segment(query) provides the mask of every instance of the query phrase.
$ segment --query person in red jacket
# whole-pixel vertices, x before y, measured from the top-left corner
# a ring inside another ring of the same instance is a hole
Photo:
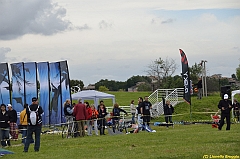
[[[81,101],[81,99],[79,99],[78,103],[79,101],[79,103],[75,105],[73,113],[74,116],[76,121],[77,121],[78,128],[79,134],[80,137],[84,137],[85,136],[85,132],[84,128],[85,122],[87,118],[87,111],[86,107]]]
[[[93,126],[94,126],[95,135],[98,135],[98,123],[97,125],[98,117],[98,111],[96,110],[94,105],[91,105],[92,113],[92,118],[91,116]]]
[[[87,110],[87,134],[88,136],[92,136],[92,109],[87,101],[86,103],[85,101],[85,105]]]

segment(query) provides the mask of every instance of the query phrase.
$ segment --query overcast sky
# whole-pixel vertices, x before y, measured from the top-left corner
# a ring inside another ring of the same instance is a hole
[[[240,0],[234,0],[140,0],[121,0],[119,1],[109,0],[10,0],[0,0],[0,62],[6,62],[10,63],[21,62],[30,62],[34,61],[39,62],[47,61],[52,62],[63,60],[68,60],[70,75],[70,79],[78,79],[83,81],[85,86],[91,83],[95,83],[102,79],[125,81],[133,75],[146,75],[147,66],[153,61],[160,57],[163,59],[170,58],[174,59],[178,67],[175,74],[180,76],[181,70],[180,55],[179,51],[180,47],[186,53],[190,66],[203,60],[207,60],[207,75],[220,74],[228,77],[236,73],[236,69],[240,63]]]

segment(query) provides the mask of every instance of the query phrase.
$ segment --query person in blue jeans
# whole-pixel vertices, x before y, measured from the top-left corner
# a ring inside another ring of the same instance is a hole
[[[40,138],[42,126],[42,117],[43,111],[42,107],[38,105],[38,99],[35,97],[33,97],[32,100],[32,104],[26,108],[27,116],[28,125],[27,128],[27,135],[26,142],[24,146],[24,151],[22,152],[28,152],[28,149],[30,144],[32,140],[33,131],[35,134],[35,141],[34,148],[35,152],[38,152],[40,148]],[[32,120],[30,120],[30,111],[35,111],[37,116],[37,122],[35,123],[34,124]]]
[[[10,118],[8,112],[6,110],[6,106],[5,104],[1,104],[0,119],[0,129],[1,139],[1,143],[2,147],[10,146],[9,132],[10,130]],[[7,144],[6,143],[7,140]]]
[[[24,110],[21,111],[20,116],[20,121],[21,129],[19,126],[19,129],[22,135],[22,143],[25,144],[27,135],[27,124],[28,126],[27,117],[26,109],[28,106],[28,104],[24,104]],[[34,142],[33,138],[30,143],[34,143]]]

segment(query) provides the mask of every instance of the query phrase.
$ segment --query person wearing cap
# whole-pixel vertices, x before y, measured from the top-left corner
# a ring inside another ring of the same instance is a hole
[[[232,107],[232,103],[228,98],[228,94],[225,94],[223,97],[223,99],[219,101],[218,108],[221,109],[221,119],[220,124],[218,128],[220,130],[221,130],[223,125],[224,125],[224,120],[226,117],[226,121],[227,125],[226,130],[230,130],[230,114]]]
[[[10,127],[9,122],[10,124],[10,120],[8,112],[6,110],[6,106],[5,104],[1,104],[0,117],[0,127],[1,139],[1,143],[2,147],[10,146],[9,131]],[[7,140],[7,144],[6,143]]]
[[[27,128],[27,136],[26,141],[24,147],[24,151],[22,152],[28,152],[28,149],[30,144],[32,140],[32,136],[34,132],[35,135],[35,139],[34,150],[36,152],[38,152],[40,148],[40,138],[42,126],[42,117],[43,111],[42,107],[38,105],[38,99],[35,97],[33,97],[32,100],[32,104],[26,108],[27,118],[28,125]],[[37,121],[36,125],[32,125],[30,119],[30,111],[36,111],[37,113]]]
[[[16,110],[14,110],[11,104],[9,104],[7,105],[8,111],[8,112],[10,119],[10,134],[12,137],[12,139],[16,140],[18,139],[17,124],[16,125],[17,121],[17,114]]]

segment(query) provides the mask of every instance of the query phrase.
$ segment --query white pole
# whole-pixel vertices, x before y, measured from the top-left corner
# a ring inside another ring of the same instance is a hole
[[[207,98],[207,87],[206,74],[206,62],[208,61],[204,61],[204,66],[205,80],[205,85],[204,83],[205,87],[205,95]]]

